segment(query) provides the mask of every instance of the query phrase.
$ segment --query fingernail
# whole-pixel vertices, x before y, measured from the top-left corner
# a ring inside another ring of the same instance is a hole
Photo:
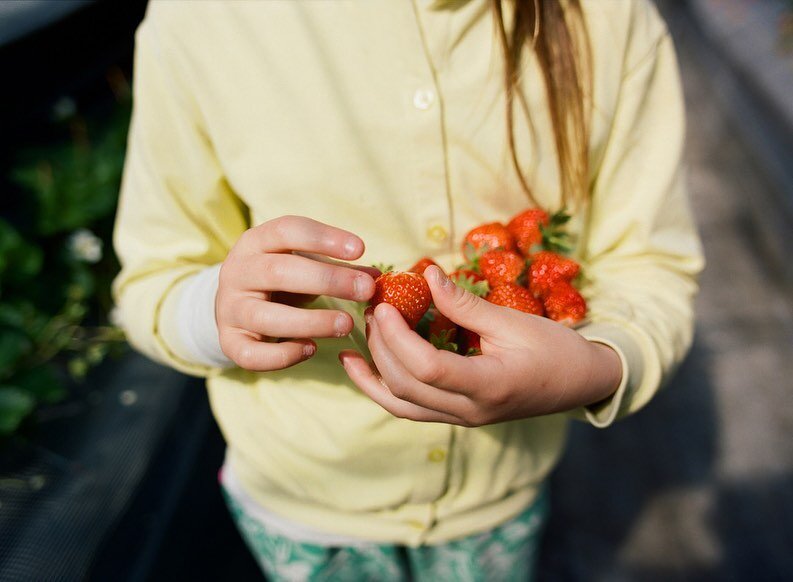
[[[358,244],[356,240],[352,239],[348,239],[344,246],[344,249],[347,256],[353,256],[357,254],[358,248]]]
[[[435,276],[437,284],[443,289],[448,291],[453,288],[454,284],[449,277],[446,276],[442,270],[438,268],[439,269],[435,269]]]
[[[347,335],[348,331],[348,321],[346,316],[340,313],[336,318],[334,322],[334,330],[337,337],[341,337]]]
[[[360,300],[365,300],[367,297],[367,282],[365,276],[359,276],[355,278],[353,285],[354,285],[354,293],[356,297]]]
[[[313,356],[316,350],[316,346],[312,344],[305,344],[303,347],[303,355],[305,358],[309,358]]]

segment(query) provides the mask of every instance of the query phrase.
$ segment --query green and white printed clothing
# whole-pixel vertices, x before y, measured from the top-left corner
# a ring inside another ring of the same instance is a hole
[[[415,580],[422,581],[445,582],[533,580],[537,555],[542,533],[549,511],[547,490],[543,491],[532,505],[516,517],[495,529],[438,545],[413,548],[395,545],[383,545],[360,542],[345,546],[329,546],[295,541],[271,531],[266,524],[250,515],[224,486],[225,497],[235,523],[262,570],[269,580],[278,581],[331,580],[341,582],[377,581],[382,582]]]

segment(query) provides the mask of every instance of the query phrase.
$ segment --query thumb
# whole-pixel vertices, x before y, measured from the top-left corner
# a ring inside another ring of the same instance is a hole
[[[502,316],[501,312],[492,304],[460,287],[447,277],[439,267],[433,265],[425,268],[424,275],[429,285],[435,307],[443,314],[459,325],[482,335],[493,328],[494,323]]]

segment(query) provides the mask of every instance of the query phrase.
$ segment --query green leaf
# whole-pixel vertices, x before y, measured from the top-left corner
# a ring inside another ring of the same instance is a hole
[[[437,334],[432,334],[429,340],[432,345],[437,349],[450,351],[454,353],[458,352],[458,344],[452,341],[452,337],[455,333],[456,330],[442,330]]]
[[[473,276],[460,274],[452,278],[456,285],[471,293],[480,297],[486,297],[490,291],[489,285],[486,280],[476,281]]]
[[[33,397],[15,386],[0,386],[0,435],[6,435],[10,434],[16,430],[24,418],[33,410],[35,403]]]

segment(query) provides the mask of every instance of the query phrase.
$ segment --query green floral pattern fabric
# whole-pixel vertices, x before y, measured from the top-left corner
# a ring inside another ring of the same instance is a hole
[[[493,530],[438,545],[414,548],[377,544],[343,547],[327,547],[297,542],[269,532],[263,524],[245,513],[241,506],[226,493],[226,501],[238,529],[268,580],[289,582],[308,581],[358,582],[369,581],[386,582],[409,581],[430,582],[529,581],[534,579],[534,571],[541,534],[549,513],[548,492],[544,490],[534,504],[518,516]]]

